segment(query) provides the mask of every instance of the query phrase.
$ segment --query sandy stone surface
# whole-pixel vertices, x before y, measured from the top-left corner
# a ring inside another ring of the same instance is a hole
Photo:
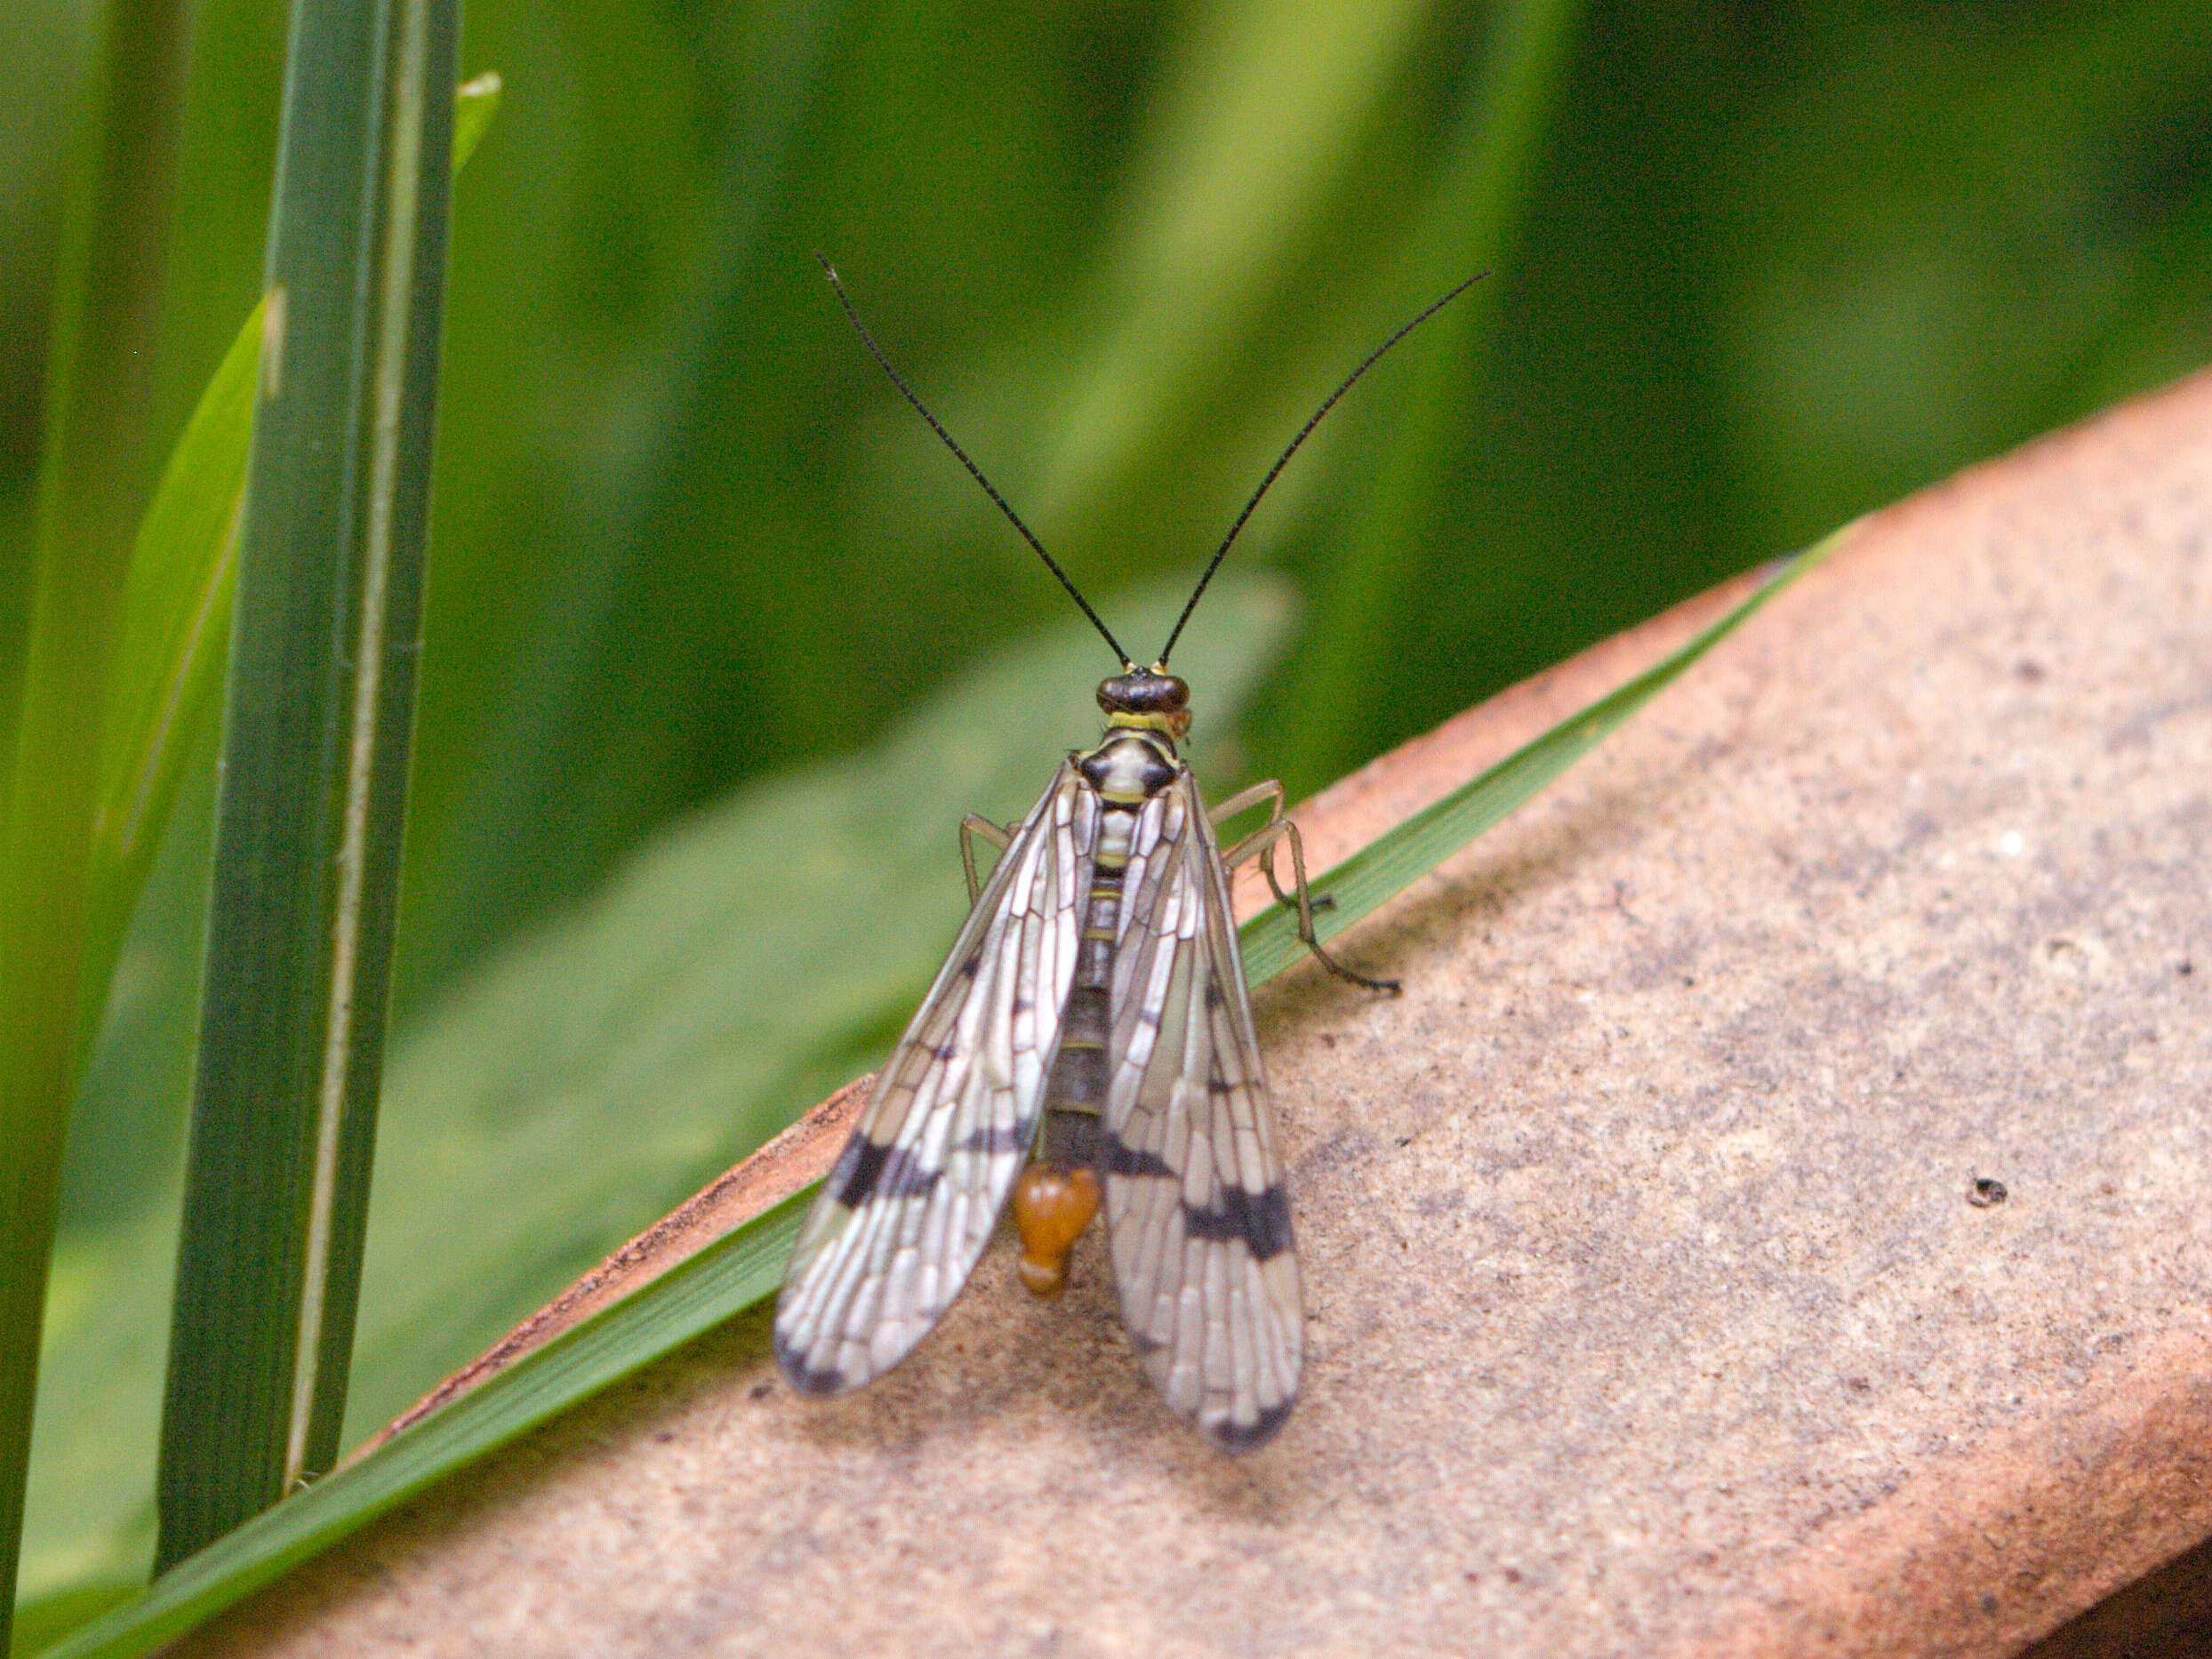
[[[1021,1295],[1003,1246],[916,1358],[862,1396],[828,1404],[793,1397],[767,1358],[764,1315],[738,1320],[276,1584],[187,1644],[193,1654],[636,1655],[2010,1654],[2212,1527],[2212,376],[2200,376],[1885,512],[1555,789],[1345,940],[1355,963],[1405,979],[1401,999],[1372,998],[1301,966],[1261,993],[1262,1030],[1289,1155],[1310,1318],[1303,1397],[1282,1435],[1244,1460],[1224,1459],[1160,1411],[1126,1350],[1096,1261],[1059,1306]],[[1572,678],[1473,714],[1318,803],[1317,834],[1363,838],[1360,814],[1424,788],[1416,773],[1479,760]]]

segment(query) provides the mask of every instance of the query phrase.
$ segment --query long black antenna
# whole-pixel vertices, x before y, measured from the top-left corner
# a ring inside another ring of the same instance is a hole
[[[838,300],[867,349],[902,394],[959,461],[1030,546],[1105,640],[1125,669],[1134,671],[1135,665],[1064,571],[958,444],[928,410],[878,345],[847,295],[835,268],[820,252],[815,252]]]
[[[1155,664],[1162,669],[1204,592],[1237,537],[1263,496],[1293,456],[1331,409],[1369,369],[1405,337],[1490,272],[1487,269],[1467,278],[1400,327],[1369,355],[1343,380],[1303,426],[1271,467],[1230,527],[1182,611]]]

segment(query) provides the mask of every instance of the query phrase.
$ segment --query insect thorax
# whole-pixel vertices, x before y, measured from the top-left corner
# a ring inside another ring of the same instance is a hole
[[[1173,741],[1166,733],[1154,730],[1110,725],[1097,748],[1074,757],[1078,771],[1107,807],[1137,806],[1166,788],[1181,772]]]

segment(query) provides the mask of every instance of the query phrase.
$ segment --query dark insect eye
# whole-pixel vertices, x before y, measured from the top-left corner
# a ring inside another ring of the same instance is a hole
[[[1189,692],[1187,683],[1176,676],[1142,670],[1109,678],[1100,685],[1097,695],[1101,709],[1109,713],[1172,714],[1188,708]]]

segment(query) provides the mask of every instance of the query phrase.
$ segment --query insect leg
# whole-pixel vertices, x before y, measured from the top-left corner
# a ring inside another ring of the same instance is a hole
[[[1254,785],[1209,809],[1208,820],[1217,830],[1222,823],[1265,800],[1270,804],[1270,815],[1262,830],[1269,830],[1284,820],[1285,789],[1279,781],[1270,780]],[[1262,864],[1262,872],[1275,898],[1286,906],[1294,903],[1292,895],[1285,893],[1278,883],[1270,859]],[[1311,894],[1309,901],[1311,909],[1317,910],[1332,907],[1334,902],[1332,894]],[[1237,855],[1228,860],[1231,869],[1245,855],[1246,846],[1257,851],[1257,845],[1249,839],[1238,845]]]
[[[1010,831],[975,813],[965,814],[960,826],[960,844],[964,868],[972,909],[980,895],[980,886],[974,850],[974,839],[980,837],[1003,852],[1011,845],[1012,835]]]
[[[1222,823],[1264,801],[1270,804],[1268,824],[1271,825],[1282,817],[1285,795],[1283,785],[1279,781],[1270,780],[1255,784],[1210,807],[1207,812],[1208,821],[1217,830]]]
[[[1275,791],[1274,806],[1269,823],[1242,840],[1224,854],[1224,863],[1230,869],[1256,857],[1278,901],[1294,906],[1298,916],[1298,937],[1329,972],[1345,980],[1374,990],[1398,994],[1402,988],[1398,981],[1371,979],[1342,966],[1322,948],[1313,925],[1312,913],[1317,902],[1310,892],[1304,866],[1302,838],[1295,821],[1280,815],[1281,785],[1271,785]],[[1274,849],[1278,841],[1287,839],[1293,858],[1294,894],[1285,894],[1274,872]]]

